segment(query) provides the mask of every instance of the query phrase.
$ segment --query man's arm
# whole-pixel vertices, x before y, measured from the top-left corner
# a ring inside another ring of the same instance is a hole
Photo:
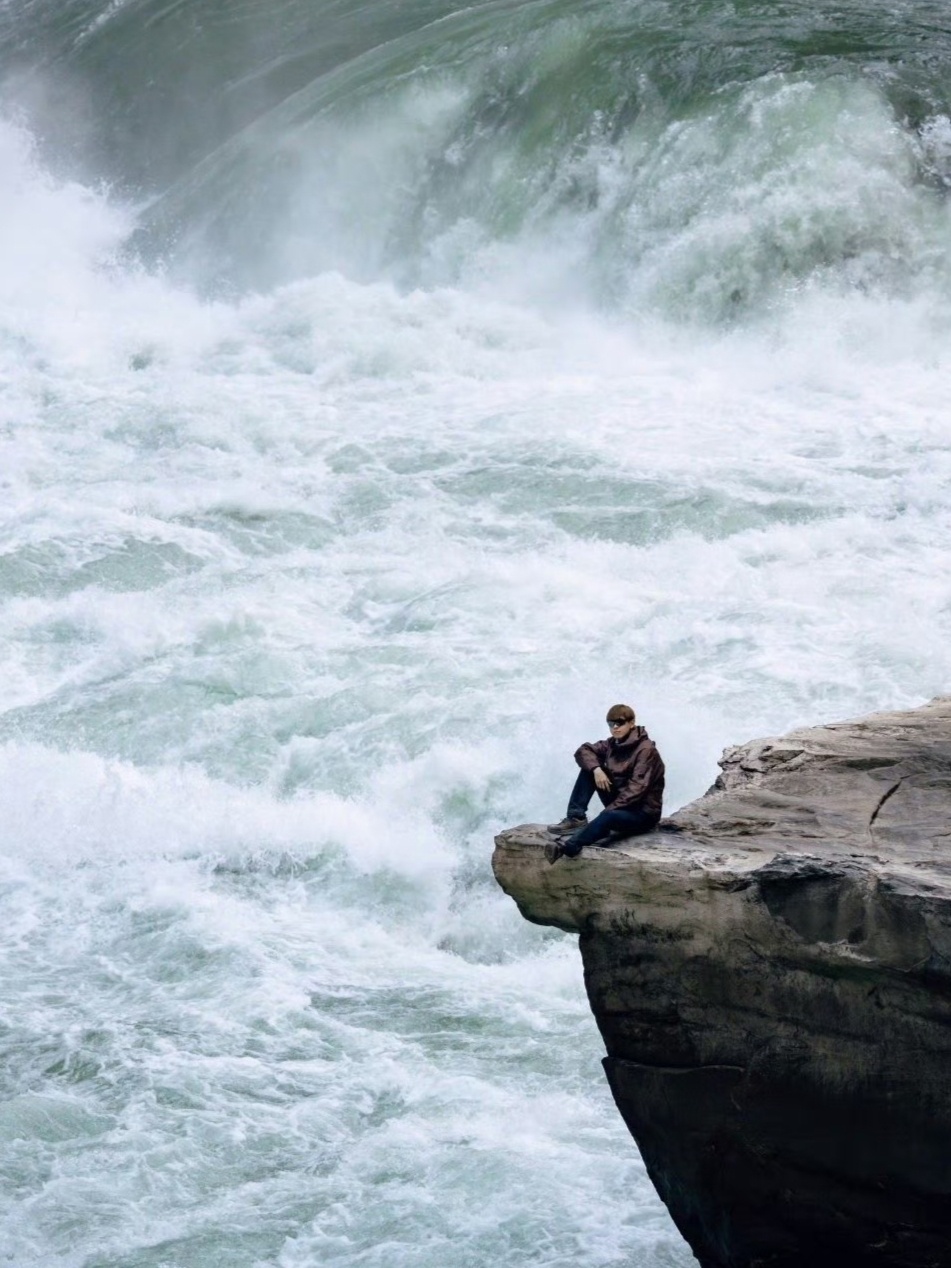
[[[611,781],[601,764],[608,751],[608,740],[583,744],[575,753],[575,759],[580,768],[593,772],[596,787],[602,792],[607,793],[612,786]]]
[[[608,741],[604,740],[593,742],[587,742],[581,745],[574,755],[575,760],[579,767],[592,772],[600,767],[608,751]]]

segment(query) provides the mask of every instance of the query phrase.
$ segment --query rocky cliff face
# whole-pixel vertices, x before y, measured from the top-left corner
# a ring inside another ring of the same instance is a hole
[[[590,1003],[608,1051],[604,1063],[611,1089],[660,1195],[704,1268],[947,1268],[951,1263],[951,698],[914,710],[805,730],[726,751],[715,787],[651,834],[550,865],[544,859],[545,829],[530,824],[499,835],[493,860],[496,877],[527,919],[578,933]]]

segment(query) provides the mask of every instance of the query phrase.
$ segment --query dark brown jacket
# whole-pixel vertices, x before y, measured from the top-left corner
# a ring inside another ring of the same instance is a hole
[[[602,803],[614,810],[626,810],[639,809],[660,819],[662,811],[662,797],[665,784],[665,767],[658,751],[643,727],[636,726],[623,742],[611,738],[581,745],[574,756],[579,767],[591,771],[601,767],[611,779],[612,787],[605,794],[597,790]]]

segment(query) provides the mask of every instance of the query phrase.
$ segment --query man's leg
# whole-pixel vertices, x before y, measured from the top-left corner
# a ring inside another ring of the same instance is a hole
[[[569,798],[566,816],[560,823],[548,825],[548,830],[556,835],[561,835],[573,832],[586,825],[587,819],[587,807],[595,791],[594,773],[581,768]]]
[[[595,791],[595,785],[594,772],[582,768],[580,771],[570,795],[566,814],[567,818],[585,819],[588,806]]]
[[[626,810],[612,810],[608,807],[584,827],[574,833],[563,842],[563,852],[568,857],[575,857],[585,845],[590,845],[609,839],[619,839],[645,833],[655,828],[659,819],[638,809]]]

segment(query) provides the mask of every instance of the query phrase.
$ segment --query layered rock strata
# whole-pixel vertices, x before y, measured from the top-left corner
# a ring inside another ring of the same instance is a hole
[[[496,878],[528,920],[579,933],[588,997],[606,1046],[605,1070],[618,1107],[638,1145],[651,1178],[703,1268],[947,1268],[951,1263],[951,698],[920,709],[809,729],[727,750],[714,788],[648,835],[548,865],[542,850],[548,834],[536,824],[514,828],[498,836],[493,861]]]

